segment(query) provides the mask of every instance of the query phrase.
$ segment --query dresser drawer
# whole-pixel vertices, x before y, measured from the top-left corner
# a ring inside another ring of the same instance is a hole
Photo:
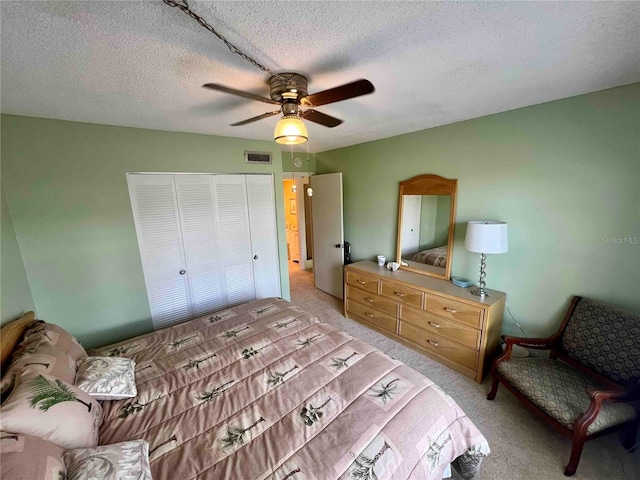
[[[395,316],[390,316],[370,307],[353,301],[354,300],[347,299],[347,312],[361,318],[367,322],[387,331],[394,333],[397,331],[397,320]]]
[[[426,305],[425,310],[430,313],[440,317],[451,319],[465,324],[475,328],[481,328],[482,314],[482,309],[434,295],[427,294]]]
[[[377,278],[362,274],[349,270],[347,270],[346,275],[347,279],[346,280],[347,284],[352,285],[361,289],[377,294],[378,292],[378,285],[379,281]]]
[[[347,299],[356,301],[364,305],[368,305],[389,315],[395,317],[397,316],[398,308],[398,302],[379,295],[356,288],[348,284],[347,289]]]
[[[421,329],[401,320],[400,323],[400,336],[418,345],[447,359],[471,370],[475,371],[477,366],[478,356],[478,352],[463,346],[442,336]]]
[[[420,310],[403,305],[401,307],[400,319],[415,326],[422,328],[427,332],[439,335],[473,349],[478,350],[480,345],[480,340],[481,334],[480,330],[472,328],[462,324],[441,317],[440,318]]]
[[[395,283],[389,282],[383,279],[381,282],[382,286],[381,291],[382,295],[386,297],[392,298],[402,303],[414,306],[418,308],[422,308],[422,302],[423,292],[419,290],[403,286]]]

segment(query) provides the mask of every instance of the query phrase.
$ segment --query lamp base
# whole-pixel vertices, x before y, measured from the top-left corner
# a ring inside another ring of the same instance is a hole
[[[485,283],[484,279],[486,275],[485,271],[486,265],[486,257],[485,253],[482,253],[481,256],[480,271],[480,275],[479,279],[478,286],[471,289],[471,293],[481,297],[490,296],[489,292],[485,288],[486,283]]]
[[[483,297],[486,296],[490,296],[490,295],[489,291],[481,287],[475,287],[470,290],[470,293],[472,293],[472,294]]]

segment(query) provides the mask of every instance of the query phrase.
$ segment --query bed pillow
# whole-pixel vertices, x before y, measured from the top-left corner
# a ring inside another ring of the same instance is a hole
[[[68,450],[64,455],[64,461],[67,471],[67,480],[83,480],[87,479],[98,480],[119,480],[123,479],[152,480],[148,455],[148,443],[143,440],[135,440],[109,445],[105,445],[93,448]]]
[[[30,435],[49,441],[66,449],[92,447],[98,444],[99,429],[102,419],[102,409],[98,401],[72,385],[47,374],[25,371],[18,379],[12,393],[0,408],[0,430]]]
[[[88,356],[85,350],[73,336],[61,327],[40,320],[35,322],[24,332],[23,340],[19,346],[26,345],[35,341],[48,343],[65,352],[76,361]]]
[[[76,374],[77,367],[75,361],[66,353],[47,343],[35,341],[30,344],[13,356],[12,360],[7,369],[0,383],[0,393],[4,396],[10,392],[14,385],[15,379],[27,370],[36,371],[42,373],[46,373],[69,383],[73,384]]]
[[[0,477],[9,480],[61,480],[66,478],[66,471],[63,459],[63,449],[56,445],[36,437],[21,434],[10,433],[2,431],[0,435]]]
[[[75,386],[98,400],[116,400],[135,397],[137,393],[135,381],[135,362],[130,359],[118,357],[87,357],[79,362],[75,382]]]

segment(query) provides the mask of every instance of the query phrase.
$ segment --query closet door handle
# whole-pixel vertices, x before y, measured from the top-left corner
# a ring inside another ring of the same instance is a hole
[[[256,260],[258,259],[258,255],[254,255],[253,259]]]
[[[186,270],[183,269],[179,271],[180,276],[181,275],[185,275],[186,271]]]

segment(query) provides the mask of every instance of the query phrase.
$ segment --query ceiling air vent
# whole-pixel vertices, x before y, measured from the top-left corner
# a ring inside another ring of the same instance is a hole
[[[246,151],[244,152],[245,160],[246,164],[261,164],[270,165],[272,162],[271,152],[261,152]]]

